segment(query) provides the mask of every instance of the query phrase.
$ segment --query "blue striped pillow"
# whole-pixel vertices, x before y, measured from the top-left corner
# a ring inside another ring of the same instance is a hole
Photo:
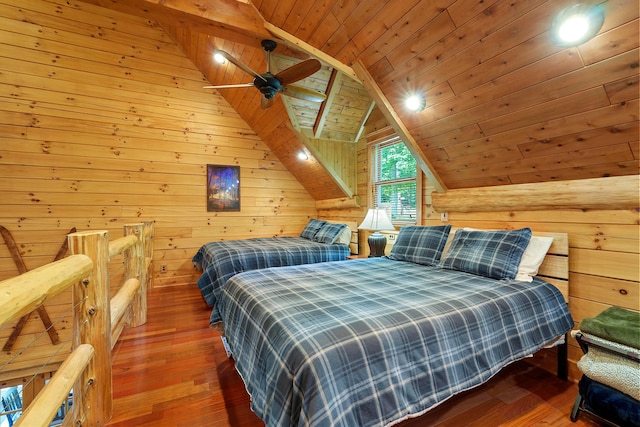
[[[479,231],[457,230],[453,238],[449,249],[440,262],[441,268],[457,270],[500,280],[504,279],[513,280],[516,276],[519,264],[530,240],[532,233],[530,227],[516,230]]]
[[[400,230],[395,243],[392,248],[388,258],[394,260],[407,261],[419,264],[428,265],[436,265],[441,255],[451,228],[451,224],[444,226],[403,226]]]

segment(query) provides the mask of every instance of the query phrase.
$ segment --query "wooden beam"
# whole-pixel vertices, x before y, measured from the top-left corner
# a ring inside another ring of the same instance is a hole
[[[359,77],[389,123],[403,141],[428,179],[431,181],[438,192],[442,192],[446,191],[446,187],[439,177],[435,172],[435,170],[407,129],[399,115],[396,113],[391,104],[363,64],[358,60],[354,65],[354,70]]]
[[[360,208],[360,200],[358,196],[355,196],[350,198],[340,198],[334,199],[320,200],[316,201],[316,209],[337,209]]]
[[[640,175],[611,177],[566,181],[509,185],[478,188],[458,189],[450,190],[443,194],[432,193],[432,207],[439,212],[483,212],[506,211],[525,211],[567,209],[638,209],[640,205],[639,195],[640,183]]]
[[[302,129],[301,128],[298,121],[295,110],[289,97],[285,96],[281,96],[281,100],[282,100],[288,115],[291,123],[293,127],[296,131],[300,131]]]
[[[187,26],[194,32],[202,33],[255,47],[260,45],[261,40],[270,37],[270,33],[264,28],[264,20],[252,5],[235,0],[217,0],[213,2],[195,2],[191,0],[176,0],[168,1],[146,0],[81,0],[87,3],[155,21],[161,24],[166,23],[174,25]]]
[[[336,69],[333,69],[328,82],[326,92],[326,98],[321,105],[313,127],[313,134],[315,138],[319,138],[324,126],[328,114],[330,110],[338,89],[340,85],[341,75]]]
[[[357,132],[354,139],[354,142],[358,142],[361,137],[363,132],[364,132],[366,123],[369,118],[375,107],[375,101],[372,101],[369,107],[367,112],[363,117],[361,121]]]
[[[263,26],[271,33],[293,48],[301,50],[336,69],[344,74],[357,81],[360,82],[360,79],[353,69],[345,64],[316,48],[299,39],[276,26],[266,21]]]

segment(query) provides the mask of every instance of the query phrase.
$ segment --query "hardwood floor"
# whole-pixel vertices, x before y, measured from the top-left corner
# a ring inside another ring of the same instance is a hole
[[[263,422],[252,413],[249,406],[249,398],[231,360],[226,357],[219,335],[208,327],[209,310],[195,286],[155,288],[150,291],[148,301],[148,323],[140,327],[125,329],[113,352],[113,380],[114,414],[107,426],[114,427],[136,426],[217,427],[264,426]],[[399,427],[438,426],[562,426],[591,427],[601,425],[586,414],[581,414],[576,423],[570,421],[569,416],[577,391],[576,384],[561,381],[551,374],[523,362],[519,362],[508,367],[483,386],[454,397],[421,417],[403,422]]]

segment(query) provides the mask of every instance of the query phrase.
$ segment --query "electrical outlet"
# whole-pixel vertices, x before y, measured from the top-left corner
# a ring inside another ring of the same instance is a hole
[[[389,234],[388,239],[391,240],[395,240],[396,236],[395,234]]]
[[[165,265],[161,265],[161,272],[163,272],[163,273],[167,271],[167,266]]]
[[[446,212],[442,212],[441,215],[441,222],[448,222],[448,213]]]

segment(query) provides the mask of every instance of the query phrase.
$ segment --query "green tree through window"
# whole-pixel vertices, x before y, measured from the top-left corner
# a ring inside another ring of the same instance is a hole
[[[392,220],[407,221],[416,221],[416,161],[403,142],[377,144],[375,151],[376,155],[376,176],[374,188],[376,207],[386,210]]]

